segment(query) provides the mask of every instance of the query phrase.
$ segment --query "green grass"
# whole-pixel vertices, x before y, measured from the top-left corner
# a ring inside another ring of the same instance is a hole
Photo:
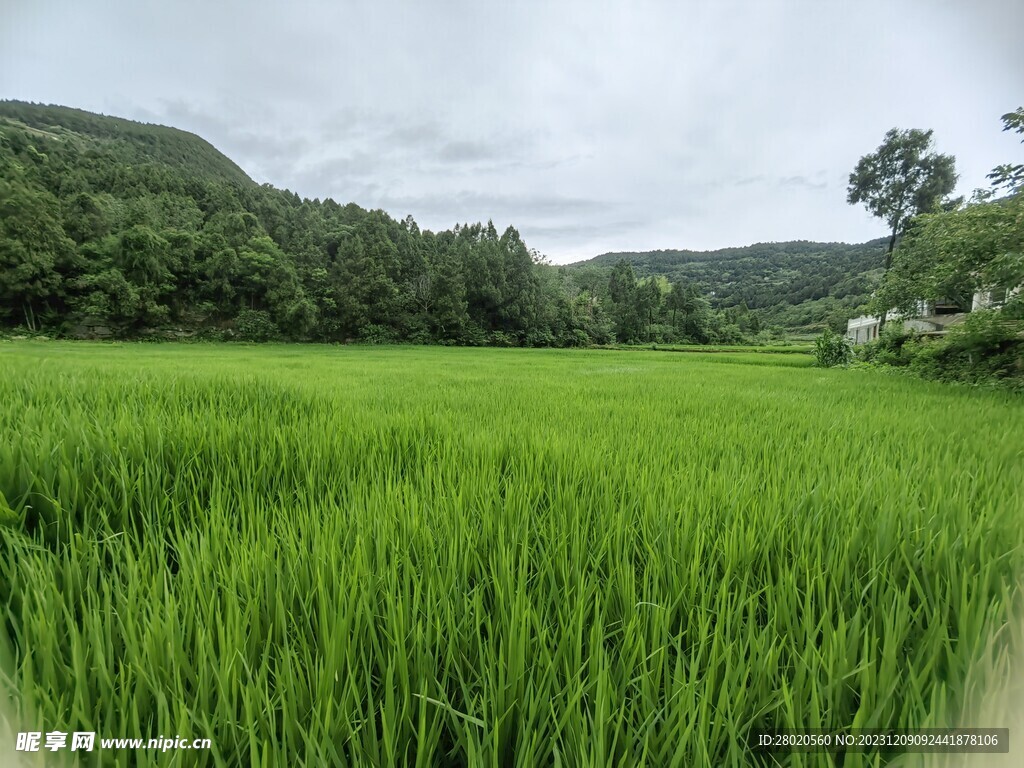
[[[626,350],[649,350],[671,352],[705,353],[716,353],[727,352],[811,355],[814,350],[814,344],[804,344],[784,343],[769,345],[737,345],[663,344],[625,345],[610,345],[602,348]]]
[[[765,728],[957,725],[966,683],[1001,626],[1014,619],[1024,554],[1024,409],[1019,398],[855,370],[822,370],[786,364],[797,356],[745,353],[665,354],[637,352],[2,342],[0,351],[0,599],[0,656],[17,730],[93,730],[104,736],[212,738],[211,753],[95,752],[109,764],[195,765],[712,766],[833,764],[826,755],[754,752],[748,740]],[[882,755],[850,753],[842,766],[884,765]]]

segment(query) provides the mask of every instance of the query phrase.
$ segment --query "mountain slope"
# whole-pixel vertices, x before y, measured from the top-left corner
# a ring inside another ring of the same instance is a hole
[[[741,306],[761,312],[766,322],[788,328],[815,328],[826,322],[841,324],[840,317],[866,302],[881,276],[886,240],[882,238],[860,244],[802,242],[764,243],[712,251],[671,250],[605,253],[586,261],[569,265],[569,269],[585,272],[606,272],[621,260],[631,263],[639,276],[663,276],[672,281],[693,282],[720,308]]]
[[[204,139],[180,129],[100,115],[72,108],[15,101],[0,101],[0,125],[7,123],[53,139],[78,142],[84,148],[113,150],[122,162],[131,163],[157,162],[206,178],[242,185],[255,184],[243,170]]]
[[[301,199],[297,194],[252,182],[241,169],[204,140],[180,130],[92,114],[75,109],[0,102],[0,325],[59,335],[136,338],[141,336],[308,340],[564,346],[608,341],[611,330],[594,319],[593,307],[577,307],[553,268],[537,263],[513,226],[499,234],[491,223],[466,225],[444,232],[421,231],[411,217],[399,222],[382,211],[366,211],[354,203]]]

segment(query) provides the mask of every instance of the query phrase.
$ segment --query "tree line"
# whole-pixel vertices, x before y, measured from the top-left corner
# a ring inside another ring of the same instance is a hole
[[[300,197],[292,192],[254,183],[224,156],[192,134],[55,107],[5,102],[0,103],[0,319],[5,325],[60,334],[87,327],[127,337],[157,329],[182,328],[210,338],[436,343],[475,345],[577,346],[615,342],[666,341],[738,341],[760,329],[737,312],[716,312],[692,282],[638,278],[627,263],[597,278],[552,265],[527,246],[514,226],[499,232],[492,222],[460,225],[440,233],[420,229],[411,217],[398,221],[382,211]]]
[[[731,315],[751,314],[760,328],[788,331],[814,331],[826,327],[843,330],[848,317],[867,304],[881,276],[884,258],[884,240],[878,239],[861,244],[801,242],[766,243],[702,252],[684,250],[608,253],[572,266],[579,271],[603,270],[605,275],[620,259],[629,262],[641,277],[665,277],[670,281],[693,282],[715,310],[726,310]]]

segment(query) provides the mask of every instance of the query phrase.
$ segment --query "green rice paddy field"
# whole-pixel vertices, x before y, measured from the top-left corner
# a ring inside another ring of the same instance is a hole
[[[82,764],[321,766],[604,766],[885,765],[893,758],[876,752],[822,754],[759,751],[750,743],[760,732],[789,728],[981,726],[969,713],[991,684],[1011,677],[1024,554],[1024,401],[1009,395],[935,384],[864,370],[818,370],[805,355],[220,345],[123,345],[26,341],[0,343],[0,674],[11,731],[96,731],[98,736],[211,738],[209,752],[94,751]]]

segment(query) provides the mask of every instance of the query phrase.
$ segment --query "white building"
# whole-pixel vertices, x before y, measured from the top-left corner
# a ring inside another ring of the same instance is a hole
[[[848,320],[846,337],[855,344],[862,344],[878,338],[879,318],[870,316],[861,316]]]
[[[966,314],[953,300],[941,298],[935,301],[919,301],[916,314],[912,316],[903,316],[892,310],[887,313],[886,322],[894,321],[901,322],[904,328],[909,328],[926,335],[944,335],[949,327],[962,322]],[[853,344],[862,344],[878,338],[879,317],[861,316],[849,320],[846,335]],[[1007,300],[1020,293],[1024,285],[1008,291],[1004,289],[979,291],[973,295],[971,311],[981,309],[1001,307]]]

